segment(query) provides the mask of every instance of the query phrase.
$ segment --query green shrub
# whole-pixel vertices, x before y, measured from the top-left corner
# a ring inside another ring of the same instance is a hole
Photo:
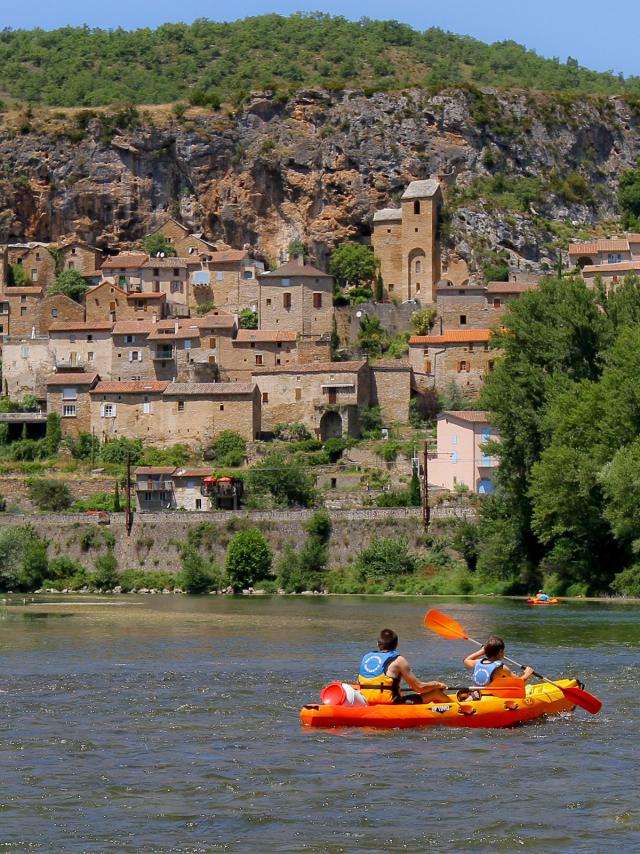
[[[182,560],[182,568],[178,578],[181,589],[190,594],[197,594],[206,593],[215,588],[220,582],[220,576],[215,570],[212,564],[191,548],[186,548],[183,553]]]
[[[39,587],[42,579],[46,573],[47,559],[47,541],[40,538],[33,527],[29,525],[0,528],[0,590],[33,589]]]
[[[47,573],[47,581],[66,579],[77,575],[86,569],[77,561],[67,556],[58,556],[49,561]]]
[[[136,569],[131,569],[120,572],[118,579],[118,583],[124,593],[137,589],[153,589],[162,590],[167,589],[172,590],[178,585],[178,575],[164,571],[160,571]]]
[[[259,581],[269,575],[272,564],[272,552],[263,534],[258,529],[250,529],[236,534],[228,545],[226,557],[226,569],[230,585],[236,590],[253,586]]]
[[[104,444],[100,453],[101,459],[104,463],[126,464],[129,456],[133,465],[138,465],[143,453],[143,443],[141,439],[130,440],[125,437],[119,437],[110,440]]]
[[[613,591],[623,596],[633,597],[637,598],[640,597],[640,566],[634,565],[615,575],[611,585]]]
[[[359,419],[362,432],[365,438],[379,438],[381,434],[382,422],[381,410],[379,406],[373,406],[371,407],[363,407],[359,409]]]
[[[86,528],[81,534],[79,539],[80,547],[83,552],[87,552],[93,548],[100,548],[102,545],[102,538],[99,529],[96,527],[92,526]]]
[[[167,448],[158,448],[148,447],[144,449],[137,464],[141,466],[182,466],[186,464],[190,457],[190,452],[188,447],[183,444],[175,444]]]
[[[246,441],[242,435],[234,431],[229,430],[225,430],[218,435],[211,446],[211,451],[216,462],[219,466],[226,467],[237,467],[243,465],[246,457],[247,449]]]
[[[300,423],[279,423],[274,426],[273,432],[276,439],[287,441],[292,441],[299,442],[312,439],[310,432],[304,424]]]
[[[87,280],[76,270],[65,270],[58,275],[54,283],[47,291],[48,295],[58,294],[62,294],[80,303],[88,288]]]
[[[90,497],[85,499],[76,500],[71,507],[72,512],[100,511],[115,512],[114,494],[108,493],[97,493]]]
[[[385,582],[393,581],[396,576],[408,575],[415,572],[417,568],[417,560],[414,554],[410,552],[407,541],[402,537],[389,537],[385,538],[374,538],[370,544],[356,558],[354,566],[361,579],[367,581]]]
[[[119,579],[117,559],[111,550],[106,553],[100,555],[96,558],[95,565],[95,571],[93,577],[93,584],[100,590],[104,590],[111,589],[118,585]]]
[[[176,256],[177,254],[175,247],[170,239],[159,231],[146,237],[143,241],[143,247],[146,253],[153,257],[157,257],[162,253],[168,257]]]
[[[60,512],[69,509],[73,500],[69,487],[65,483],[61,481],[50,479],[31,479],[27,481],[27,487],[29,498],[40,510],[45,511]]]
[[[247,481],[249,489],[259,494],[270,493],[273,497],[275,504],[280,507],[303,506],[312,506],[317,500],[317,494],[312,481],[305,467],[298,461],[289,459],[283,454],[279,452],[272,452],[261,462],[255,465],[250,469]]]
[[[90,433],[86,432],[80,432],[77,438],[71,437],[66,438],[65,442],[71,453],[75,459],[86,460],[97,459],[100,455],[100,442],[98,438]]]
[[[259,321],[258,313],[253,311],[249,308],[244,308],[239,312],[238,322],[241,329],[257,329]]]

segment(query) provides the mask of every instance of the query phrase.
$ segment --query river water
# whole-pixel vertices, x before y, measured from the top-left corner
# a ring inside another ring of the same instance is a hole
[[[638,740],[640,719],[637,657],[640,640],[640,608],[630,604],[576,603],[544,609],[509,600],[372,597],[145,597],[45,599],[0,609],[1,688],[0,705],[0,852],[205,852],[249,850],[307,852],[563,852],[640,851]],[[352,679],[361,654],[370,648],[380,627],[391,626],[401,634],[401,647],[420,677],[464,684],[460,661],[470,646],[431,635],[422,626],[423,615],[434,605],[459,620],[471,636],[503,635],[511,655],[551,676],[578,675],[606,705],[597,717],[583,711],[506,730],[304,730],[297,713],[303,703],[317,700],[320,687],[336,678]]]

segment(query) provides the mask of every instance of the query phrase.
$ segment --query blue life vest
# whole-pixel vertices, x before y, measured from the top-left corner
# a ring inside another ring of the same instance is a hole
[[[391,677],[387,675],[387,667],[400,656],[396,651],[378,651],[365,654],[361,662],[358,676],[359,688],[369,704],[382,703],[393,703],[399,695],[399,689],[400,677]]]
[[[473,673],[473,679],[477,685],[484,687],[489,685],[496,671],[503,666],[503,662],[499,660],[491,662],[485,659],[475,661]]]
[[[550,600],[548,595],[543,593],[539,593],[536,597],[539,601],[546,601]]]

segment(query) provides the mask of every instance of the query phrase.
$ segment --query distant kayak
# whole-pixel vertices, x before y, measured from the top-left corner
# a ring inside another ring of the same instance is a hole
[[[573,710],[575,706],[558,688],[548,683],[530,685],[525,697],[508,698],[496,696],[484,695],[477,699],[459,700],[454,693],[448,703],[428,703],[417,705],[400,705],[384,704],[357,706],[310,704],[303,707],[299,713],[303,724],[310,727],[343,727],[402,728],[432,726],[479,728],[500,728],[507,727],[544,716]],[[558,680],[558,684],[565,688],[580,686],[579,681],[574,680]]]
[[[559,601],[557,598],[541,599],[535,597],[531,597],[527,599],[527,604],[534,605],[558,605]]]

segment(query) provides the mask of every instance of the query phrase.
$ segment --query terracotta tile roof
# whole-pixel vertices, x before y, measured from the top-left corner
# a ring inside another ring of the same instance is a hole
[[[154,230],[148,234],[155,234],[162,229],[166,225],[171,223],[175,225],[184,233],[183,238],[189,235],[189,229],[181,223],[174,218],[169,216],[162,220],[161,224]]]
[[[41,294],[43,290],[42,287],[36,286],[27,286],[23,287],[11,286],[7,286],[4,290],[4,295],[7,296],[32,295],[37,295]]]
[[[618,252],[629,251],[628,239],[624,238],[614,238],[610,239],[600,239],[585,243],[573,243],[569,245],[568,251],[570,256],[575,256],[588,255],[603,252]]]
[[[246,250],[223,250],[219,251],[214,251],[211,253],[204,253],[210,257],[209,266],[211,267],[215,267],[216,263],[228,263],[242,261],[249,257],[249,252]]]
[[[170,383],[167,381],[137,381],[117,382],[110,381],[106,382],[99,382],[97,386],[91,390],[91,394],[138,394],[146,392],[163,392]]]
[[[640,233],[626,233],[626,237],[629,243],[639,243],[640,241]]]
[[[440,414],[450,417],[455,417],[455,418],[473,423],[489,423],[489,413],[486,411],[473,411],[469,410],[465,411],[445,410]]]
[[[156,326],[153,322],[144,320],[135,320],[131,321],[120,321],[115,323],[112,330],[112,335],[147,334],[153,332]]]
[[[48,376],[46,382],[47,386],[60,386],[83,385],[91,385],[95,380],[99,379],[98,373],[85,374],[80,372],[76,373],[58,373]]]
[[[127,300],[166,300],[166,293],[142,292],[132,292],[126,294]]]
[[[260,278],[268,277],[269,278],[296,277],[312,277],[314,278],[321,277],[330,278],[329,274],[321,271],[310,265],[301,266],[295,259],[280,266],[274,271],[260,274]]]
[[[236,337],[233,343],[249,343],[254,342],[258,343],[281,342],[295,342],[297,339],[297,333],[292,331],[282,330],[259,330],[239,329]]]
[[[252,395],[256,388],[255,383],[224,382],[214,383],[183,383],[173,382],[168,384],[163,396],[182,397],[195,395],[199,396],[204,395],[212,397],[223,397],[235,395]]]
[[[420,180],[412,181],[408,186],[401,198],[404,200],[411,199],[431,198],[438,190],[440,186],[440,182],[436,179],[428,179],[426,180]]]
[[[630,261],[596,265],[585,265],[582,272],[585,273],[605,273],[628,272],[640,272],[640,259],[634,261]]]
[[[148,341],[163,341],[186,340],[200,337],[200,330],[196,327],[183,327],[176,331],[158,330],[156,327],[148,336]]]
[[[145,467],[138,467],[133,471],[134,475],[150,475],[173,474],[175,467],[173,466],[149,466]]]
[[[486,290],[487,294],[515,294],[524,293],[538,288],[538,283],[518,283],[492,282],[487,285]]]
[[[491,330],[487,329],[473,329],[471,330],[453,330],[445,332],[441,335],[411,336],[409,340],[409,344],[430,344],[434,345],[451,343],[480,342],[489,341],[491,334]]]
[[[317,373],[356,373],[364,367],[368,362],[364,361],[340,362],[319,362],[304,364],[282,365],[269,368],[255,368],[252,372],[253,375],[263,375],[289,373],[294,374]]]
[[[230,329],[234,327],[236,323],[236,318],[232,315],[224,312],[219,314],[210,314],[194,318],[190,318],[188,322],[190,326],[196,326],[200,329]]]
[[[76,331],[80,332],[105,331],[112,331],[113,323],[109,321],[98,321],[94,322],[82,321],[69,321],[65,322],[56,322],[50,325],[49,332],[71,332]]]
[[[207,477],[212,475],[212,468],[177,468],[174,472],[174,477]]]
[[[166,257],[162,258],[158,257],[150,257],[143,265],[144,268],[186,268],[188,264],[198,263],[193,259],[189,259],[177,257]]]
[[[121,253],[121,254],[108,258],[102,263],[101,270],[108,269],[141,268],[150,257],[145,253]]]

